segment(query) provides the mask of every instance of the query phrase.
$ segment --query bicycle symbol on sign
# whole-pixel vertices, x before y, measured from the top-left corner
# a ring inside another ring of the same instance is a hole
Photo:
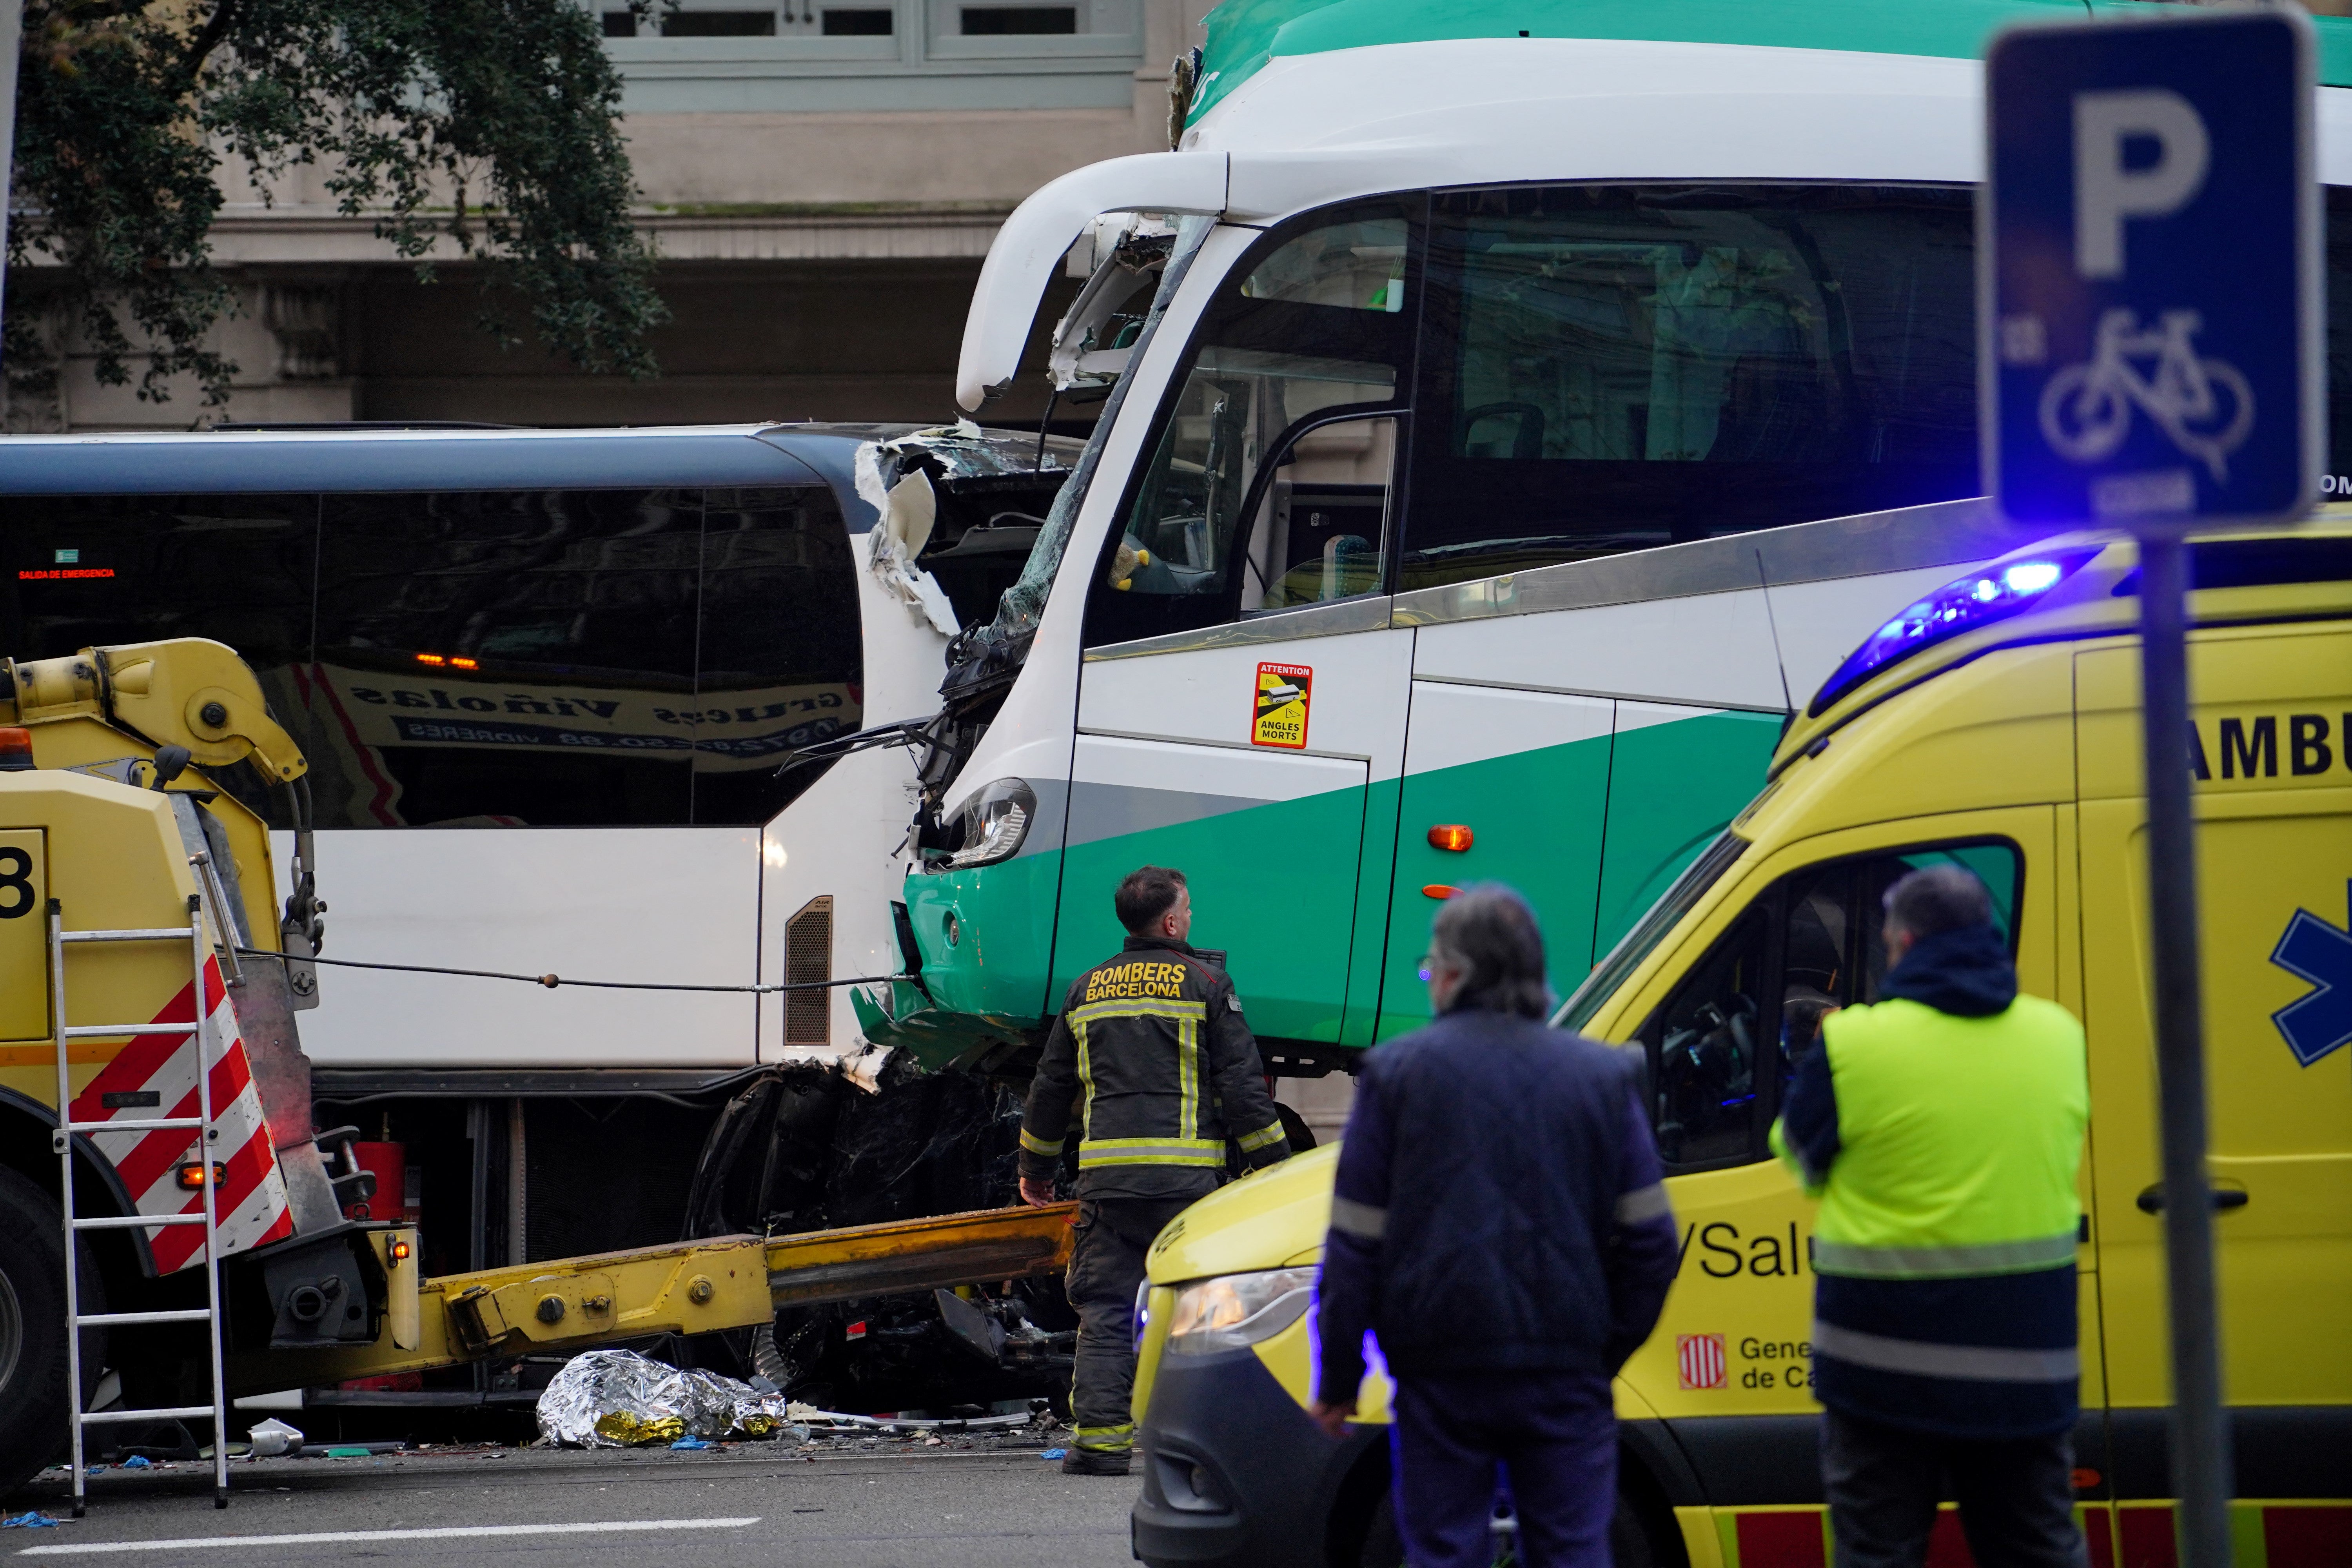
[[[2128,433],[2135,405],[2185,454],[2202,461],[2217,483],[2227,482],[2227,456],[2243,443],[2252,426],[2255,402],[2242,373],[2221,359],[2197,357],[2192,340],[2203,323],[2197,310],[2165,310],[2157,325],[2142,331],[2131,309],[2112,309],[2101,314],[2092,360],[2060,369],[2046,384],[2038,407],[2042,430],[2053,450],[2077,463],[2094,463],[2113,455]],[[2155,360],[2152,376],[2143,377],[2134,360]]]

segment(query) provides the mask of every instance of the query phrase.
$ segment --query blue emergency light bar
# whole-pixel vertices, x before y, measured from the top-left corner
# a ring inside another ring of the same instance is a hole
[[[1932,647],[2026,609],[2100,552],[2097,547],[2052,552],[1977,571],[1945,584],[1885,622],[1838,667],[1810,704],[1808,717],[1817,717],[1875,673]]]

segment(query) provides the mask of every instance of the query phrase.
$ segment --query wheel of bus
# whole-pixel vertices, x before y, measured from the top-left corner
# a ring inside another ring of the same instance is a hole
[[[1610,1546],[1614,1568],[1666,1568],[1633,1500],[1621,1489],[1610,1531]],[[1370,1520],[1358,1560],[1360,1568],[1404,1568],[1405,1553],[1394,1510],[1392,1493],[1383,1493]]]
[[[58,1457],[68,1442],[66,1310],[62,1226],[57,1202],[47,1191],[16,1171],[0,1166],[0,1497],[12,1492]],[[85,1331],[82,1389],[86,1404],[97,1386],[103,1362],[103,1331]],[[80,1273],[80,1305],[85,1314],[105,1310],[102,1288],[84,1247]]]

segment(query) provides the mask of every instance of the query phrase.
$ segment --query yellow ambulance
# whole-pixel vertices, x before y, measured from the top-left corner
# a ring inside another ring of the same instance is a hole
[[[1797,1046],[1827,1007],[1873,1000],[1881,970],[1879,894],[1906,870],[1941,860],[1968,865],[1990,886],[2026,991],[2059,1000],[2087,1025],[2095,1113],[2082,1181],[2082,1406],[2075,1479],[2094,1568],[2169,1568],[2175,1560],[2167,1469],[2168,1363],[2147,948],[2133,546],[2092,535],[2063,537],[1991,563],[1913,605],[1855,651],[1786,731],[1761,793],[1570,997],[1556,1022],[1639,1052],[1683,1246],[1664,1317],[1615,1385],[1622,1436],[1617,1563],[1697,1568],[1818,1568],[1829,1559],[1809,1394],[1812,1210],[1765,1145]],[[2242,1568],[2344,1568],[2352,1554],[2352,506],[2294,531],[2199,540],[2192,547],[2191,733],[2181,737],[2197,806],[2223,1364],[2235,1441],[2235,1556]],[[1137,1397],[1143,1488],[1132,1519],[1137,1554],[1149,1563],[1396,1564],[1381,1373],[1368,1377],[1361,1426],[1335,1444],[1308,1424],[1313,1291],[1337,1151],[1322,1149],[1223,1190],[1171,1223],[1152,1248]],[[1969,1561],[1948,1512],[1932,1562]]]

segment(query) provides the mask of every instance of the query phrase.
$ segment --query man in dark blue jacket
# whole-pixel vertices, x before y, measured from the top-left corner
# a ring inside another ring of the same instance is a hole
[[[1367,1054],[1341,1151],[1320,1281],[1316,1420],[1335,1438],[1354,1412],[1370,1331],[1395,1384],[1391,1442],[1396,1519],[1413,1568],[1482,1568],[1493,1559],[1490,1529],[1498,1465],[1507,1470],[1519,1525],[1520,1561],[1536,1568],[1608,1568],[1618,1447],[1610,1379],[1653,1330],[1675,1270],[1677,1236],[1654,1147],[1624,1059],[1607,1047],[1548,1028],[1544,951],[1533,913],[1514,891],[1490,884],[1458,892],[1437,916],[1423,969],[1436,1021]]]

